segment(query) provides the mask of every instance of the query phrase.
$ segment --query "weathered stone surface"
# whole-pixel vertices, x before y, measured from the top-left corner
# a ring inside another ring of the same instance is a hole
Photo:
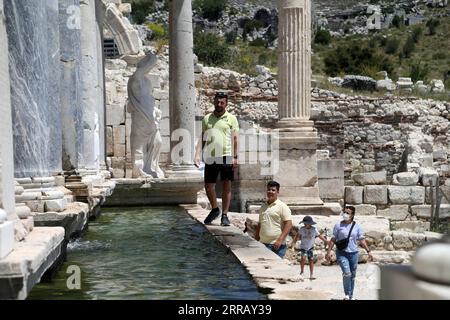
[[[413,187],[401,186],[389,186],[388,191],[389,201],[393,204],[411,204],[409,205],[418,204],[423,204],[425,201],[425,188],[418,186]]]
[[[415,215],[419,218],[430,218],[431,214],[431,205],[419,205],[415,206],[411,206],[411,210],[413,214],[414,215]],[[450,205],[448,204],[441,204],[439,212],[439,218],[442,219],[446,219],[450,217]]]
[[[362,204],[363,202],[363,193],[364,187],[360,186],[346,186],[345,189],[345,202],[348,204]]]
[[[413,172],[401,172],[403,173],[394,174],[393,177],[393,184],[396,185],[408,186],[412,186],[417,184],[419,178],[417,174]]]
[[[393,205],[388,208],[384,210],[378,210],[377,212],[377,216],[383,216],[393,221],[402,221],[406,219],[409,214],[408,208],[409,209],[408,205]]]
[[[12,221],[7,221],[3,222],[0,222],[0,260],[7,256],[13,249],[14,245],[14,222]],[[5,214],[5,219],[6,217],[6,212]]]
[[[14,168],[16,177],[48,176],[50,172],[57,172],[62,170],[62,137],[60,103],[60,77],[56,76],[61,74],[60,66],[58,0],[50,0],[45,2],[31,1],[22,2],[4,1],[4,8],[8,38],[12,112],[14,136]]]
[[[450,285],[450,243],[434,243],[422,247],[415,254],[412,261],[412,270],[418,277],[426,279],[430,281],[447,285]]]
[[[125,110],[123,105],[113,104],[108,106],[107,107],[107,112],[106,116],[107,122],[106,124],[110,126],[117,126],[125,123]]]
[[[423,186],[430,186],[432,182],[436,183],[436,180],[439,175],[439,174],[436,170],[429,168],[420,168],[419,171],[420,179]]]
[[[379,263],[386,264],[393,264],[391,263],[398,264],[406,263],[410,262],[413,254],[413,252],[403,251],[377,251],[379,250],[371,252],[375,261]]]
[[[355,215],[360,215],[364,216],[369,215],[376,215],[376,205],[362,204],[360,205],[355,205]]]
[[[392,221],[393,228],[396,230],[403,230],[411,232],[420,233],[431,230],[430,229],[430,222],[418,221],[394,221],[393,223]]]
[[[381,171],[377,172],[373,172],[356,174],[352,175],[352,179],[357,183],[360,185],[375,185],[386,184],[386,171]]]
[[[61,212],[62,211],[66,208],[67,204],[67,200],[65,199],[59,199],[55,200],[46,200],[45,203],[45,211]]]
[[[392,232],[393,242],[394,248],[398,250],[404,250],[408,251],[416,249],[418,246],[422,245],[425,240],[426,242],[426,235],[424,234],[415,233],[403,231],[394,231]]]
[[[387,186],[370,185],[366,185],[364,188],[364,203],[371,204],[387,204],[388,200],[387,195]]]

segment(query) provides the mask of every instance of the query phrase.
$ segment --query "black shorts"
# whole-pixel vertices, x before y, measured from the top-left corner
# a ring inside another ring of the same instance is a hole
[[[226,180],[233,181],[234,179],[234,172],[232,162],[232,157],[223,157],[223,159],[218,159],[205,162],[204,181],[206,183],[215,183],[220,172],[221,181],[228,181]]]

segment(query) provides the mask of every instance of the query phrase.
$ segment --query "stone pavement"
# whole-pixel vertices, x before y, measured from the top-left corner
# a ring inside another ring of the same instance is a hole
[[[299,266],[290,264],[288,260],[280,258],[261,243],[255,240],[233,224],[228,227],[221,227],[219,218],[210,225],[205,226],[216,239],[229,249],[247,270],[260,290],[267,293],[269,299],[280,300],[318,300],[343,299],[342,275],[339,266],[315,266],[315,280],[302,279],[299,274]],[[378,299],[379,279],[379,268],[374,264],[359,264],[357,274],[355,293],[355,297],[360,300],[373,300]],[[209,212],[198,205],[183,205],[183,207],[190,216],[201,224]],[[305,268],[306,275],[309,275],[309,269]]]

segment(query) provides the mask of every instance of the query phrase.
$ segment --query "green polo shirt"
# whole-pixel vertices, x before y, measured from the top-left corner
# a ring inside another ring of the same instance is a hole
[[[238,122],[236,117],[226,111],[222,116],[216,117],[213,112],[205,116],[202,121],[202,131],[205,135],[204,137],[206,152],[206,158],[214,157],[233,156],[232,151],[232,133],[234,132],[237,134],[239,130]]]

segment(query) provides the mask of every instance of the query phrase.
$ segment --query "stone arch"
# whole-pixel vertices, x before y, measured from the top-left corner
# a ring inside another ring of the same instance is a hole
[[[101,1],[103,23],[109,30],[112,34],[121,55],[135,55],[139,53],[142,49],[142,43],[139,37],[137,30],[135,30],[127,18],[125,18],[115,4],[111,3],[107,4]]]

